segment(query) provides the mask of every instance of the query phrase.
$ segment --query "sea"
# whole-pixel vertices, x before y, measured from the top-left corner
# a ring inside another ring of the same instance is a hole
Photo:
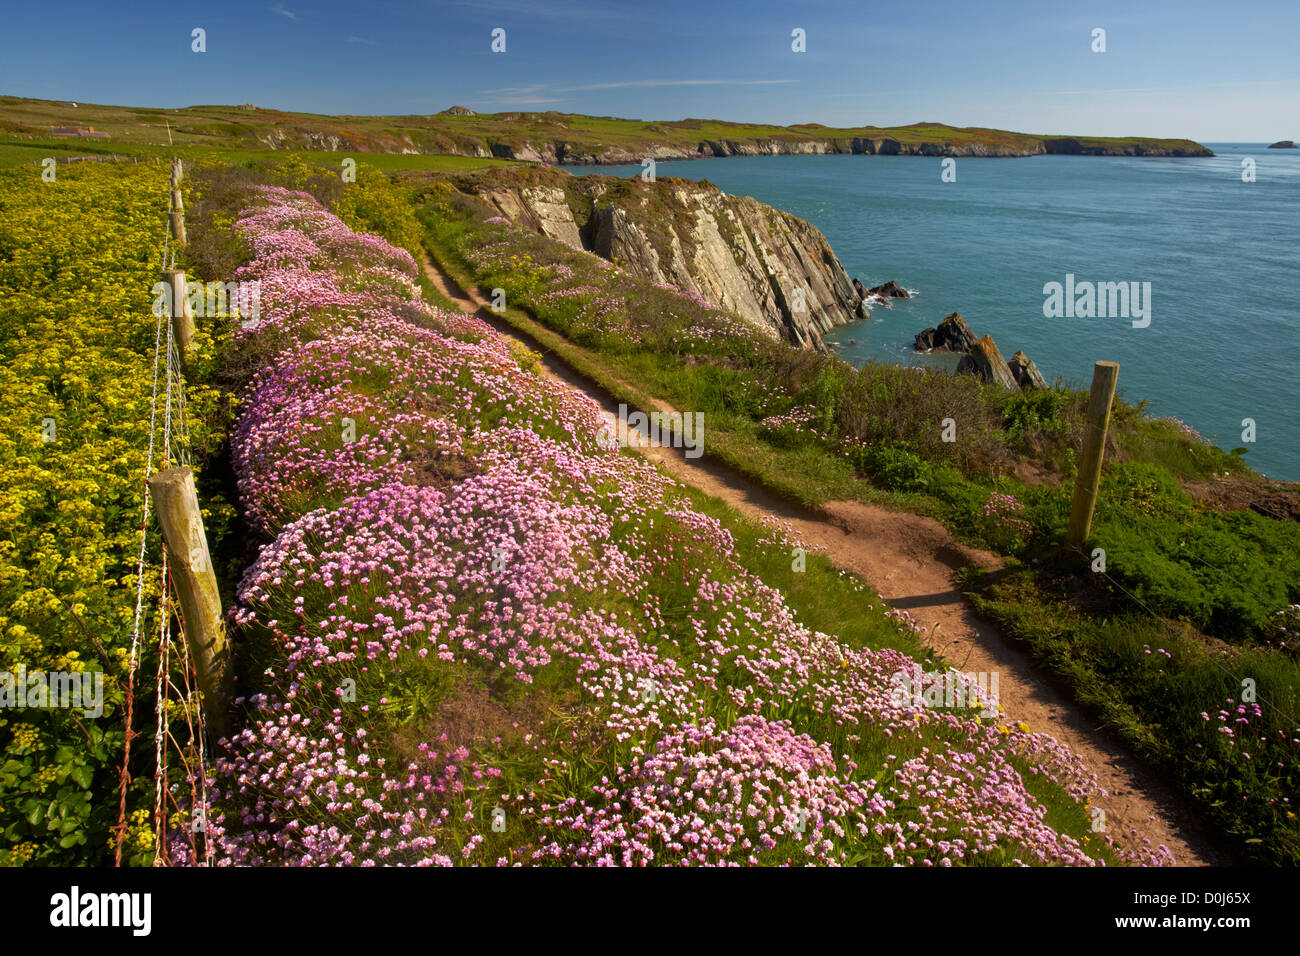
[[[1205,143],[1216,155],[1208,159],[1053,156],[1001,159],[832,155],[716,158],[657,163],[656,175],[708,181],[730,194],[745,195],[808,220],[824,233],[850,276],[871,287],[893,279],[913,296],[872,306],[872,318],[834,329],[824,337],[847,362],[955,366],[956,356],[917,354],[912,337],[954,312],[961,312],[977,336],[991,334],[1005,358],[1022,349],[1048,379],[1087,389],[1097,359],[1119,362],[1118,392],[1129,402],[1146,401],[1149,415],[1175,417],[1224,449],[1245,448],[1247,463],[1275,479],[1300,479],[1300,149],[1267,149],[1267,144]],[[1130,300],[1128,315],[1083,315],[1062,305],[1067,286],[1079,297],[1088,284],[1123,283],[1147,297]],[[641,166],[565,167],[574,174],[640,175]],[[1052,282],[1063,289],[1054,305]]]

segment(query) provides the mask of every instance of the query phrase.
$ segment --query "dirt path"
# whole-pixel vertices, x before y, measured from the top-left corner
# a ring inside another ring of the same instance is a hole
[[[822,550],[837,567],[860,576],[894,608],[907,610],[925,630],[924,641],[960,670],[998,674],[1000,701],[1009,720],[1024,720],[1033,730],[1049,733],[1080,756],[1110,795],[1098,803],[1105,810],[1109,832],[1119,842],[1131,845],[1143,839],[1170,849],[1179,865],[1223,865],[1231,862],[1208,833],[1196,824],[1184,801],[1092,721],[1017,648],[1007,643],[992,626],[976,618],[955,583],[955,571],[971,563],[992,571],[1002,564],[996,555],[962,546],[937,520],[857,502],[829,502],[823,507],[830,519],[782,499],[722,465],[702,459],[686,459],[680,450],[651,444],[642,435],[637,449],[679,480],[723,501],[751,518],[773,516],[790,523],[798,537]],[[476,313],[496,329],[541,353],[548,374],[598,401],[608,421],[614,421],[618,404],[597,384],[580,375],[547,349],[493,314],[486,300],[474,290],[462,291],[426,258],[425,275],[463,311]]]

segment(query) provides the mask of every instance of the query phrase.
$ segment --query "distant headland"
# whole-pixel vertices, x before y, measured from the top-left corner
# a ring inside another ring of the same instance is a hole
[[[832,128],[815,123],[782,126],[695,119],[656,122],[555,112],[478,113],[459,105],[431,115],[377,116],[335,116],[281,111],[254,106],[193,106],[177,109],[101,105],[0,96],[0,136],[43,138],[70,123],[91,124],[114,142],[187,145],[247,149],[295,149],[382,153],[434,154],[527,161],[553,165],[605,165],[729,156],[842,154],[975,157],[1021,157],[1043,155],[1209,157],[1213,151],[1189,139],[1031,134],[928,122],[899,127]]]

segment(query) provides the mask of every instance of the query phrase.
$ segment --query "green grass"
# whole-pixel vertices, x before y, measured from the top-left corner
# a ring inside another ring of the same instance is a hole
[[[1064,682],[1080,702],[1139,755],[1176,782],[1203,812],[1241,857],[1258,863],[1294,865],[1300,858],[1300,827],[1295,810],[1281,799],[1300,793],[1300,771],[1294,739],[1300,714],[1300,667],[1294,659],[1256,648],[1234,648],[1207,641],[1193,629],[1154,618],[1132,602],[1109,613],[1088,613],[1070,605],[1081,584],[1076,574],[1059,566],[1038,572],[1015,565],[996,581],[971,573],[964,586],[979,614],[995,623],[1004,635],[1025,646],[1037,663]],[[1236,725],[1236,710],[1257,701],[1262,712],[1243,714],[1248,723]],[[1237,733],[1231,744],[1218,728],[1232,726]],[[1232,713],[1226,722],[1216,718],[1221,707]]]
[[[52,152],[51,148],[44,146],[22,145],[9,141],[0,141],[0,168],[7,168],[24,164],[38,164],[45,158],[59,154]]]
[[[550,260],[568,263],[587,284],[581,256],[548,239],[519,238],[520,264],[475,270],[465,254],[507,234],[480,232],[482,215],[448,194],[446,185],[427,193],[421,214],[430,253],[463,287],[507,288],[506,320],[631,407],[703,410],[708,424],[706,454],[770,490],[815,509],[829,500],[863,500],[940,518],[959,539],[1025,558],[1048,559],[1040,571],[1019,571],[1016,590],[991,592],[977,598],[981,610],[1027,647],[1138,752],[1177,781],[1248,858],[1278,862],[1296,859],[1297,827],[1277,803],[1289,782],[1256,772],[1251,760],[1205,736],[1201,711],[1214,714],[1234,689],[1222,685],[1223,661],[1204,650],[1213,646],[1267,678],[1269,699],[1288,700],[1300,682],[1300,666],[1270,638],[1273,611],[1300,598],[1300,528],[1246,512],[1222,515],[1199,508],[1181,489],[1182,477],[1253,476],[1240,458],[1205,443],[1170,421],[1146,419],[1142,404],[1116,403],[1111,426],[1121,454],[1108,463],[1092,544],[1108,550],[1109,578],[1080,574],[1080,561],[1062,551],[1084,393],[1061,390],[1014,397],[968,383],[943,401],[968,402],[967,419],[985,421],[984,451],[956,468],[946,448],[925,445],[923,405],[934,397],[918,393],[900,370],[839,371],[815,358],[776,360],[736,339],[714,351],[677,354],[668,317],[664,335],[641,342],[642,329],[660,322],[661,294],[645,283],[594,280],[600,290],[633,289],[634,335],[624,338],[616,318],[609,333],[587,327],[577,306],[555,307],[537,296],[547,287],[535,278]],[[799,392],[794,405],[812,404],[828,428],[860,419],[878,420],[878,436],[851,458],[823,440],[760,428],[746,380]],[[1153,696],[1145,644],[1175,651],[1179,677]],[[1023,504],[1027,533],[981,513],[994,491],[1014,494]],[[1287,710],[1259,716],[1272,763],[1294,760],[1283,739]],[[1004,474],[1015,461],[1049,464],[1049,482],[1029,486]],[[1220,747],[1214,762],[1198,761],[1195,744]],[[1172,648],[1170,627],[1195,635]],[[1185,617],[1212,636],[1159,617]],[[946,381],[927,382],[922,392],[949,386]]]
[[[234,164],[253,163],[279,163],[294,156],[314,165],[330,166],[340,169],[344,159],[351,158],[386,172],[421,170],[434,171],[466,171],[498,166],[518,165],[515,161],[464,156],[347,151],[332,152],[291,149],[278,150],[196,145],[171,146],[130,142],[111,142],[58,139],[18,139],[10,136],[0,138],[0,168],[29,162],[38,163],[46,157],[85,156],[126,156],[137,160],[160,161],[176,155],[187,162],[216,161]]]
[[[391,661],[382,656],[364,668],[345,667],[329,676],[355,676],[358,703],[370,707],[369,715],[349,707],[342,721],[360,720],[386,760],[410,760],[415,743],[439,739],[439,729],[452,729],[475,760],[503,770],[502,776],[473,791],[473,818],[449,820],[443,843],[454,846],[476,835],[485,838],[476,859],[492,860],[537,845],[545,828],[511,809],[505,834],[493,833],[485,816],[495,806],[511,808],[524,790],[555,802],[588,795],[600,779],[632,760],[632,745],[603,732],[599,704],[576,693],[574,664],[561,658],[539,668],[532,685],[502,679],[493,664],[449,664],[408,650]],[[692,488],[678,491],[693,507],[723,524],[734,535],[736,563],[779,592],[798,620],[811,628],[835,635],[851,648],[896,649],[932,665],[934,660],[911,631],[886,618],[880,597],[816,553],[808,554],[804,570],[794,570],[786,541]],[[790,720],[796,732],[812,734],[866,771],[881,775],[890,754],[901,760],[921,755],[923,746],[942,751],[970,746],[963,730],[937,726],[903,739],[889,738],[871,728],[834,728],[805,704],[776,699],[767,708],[771,719]],[[613,542],[631,552],[666,542],[695,573],[727,581],[739,572],[668,512],[641,516],[613,527]],[[695,574],[659,576],[649,585],[665,614],[664,635],[644,635],[662,657],[679,661],[685,670],[706,660],[706,654],[676,620],[672,609],[690,606],[698,597]],[[1089,846],[1089,853],[1110,863],[1121,862],[1107,846],[1086,844],[1091,825],[1085,809],[1057,785],[1035,778],[1025,757],[1012,756],[1033,794],[1042,801],[1052,825]],[[241,667],[250,682],[278,662],[274,648],[257,632],[245,635],[250,654]],[[337,595],[314,584],[273,595],[275,608],[302,599],[312,614]],[[717,691],[705,695],[701,714],[727,724],[736,717],[723,671]],[[358,376],[346,387],[358,395],[404,400],[380,369],[374,377]],[[577,608],[589,607],[610,614],[633,609],[618,595],[576,593],[565,597]],[[336,497],[326,489],[306,487],[296,511],[336,506]],[[461,702],[472,697],[485,702],[476,715],[488,719],[468,730],[453,717]],[[302,706],[326,708],[336,703],[327,690],[306,683],[297,693]],[[385,590],[381,571],[366,587],[348,591],[349,606],[361,606]],[[856,864],[887,864],[873,836],[858,841]],[[195,177],[194,189],[209,203],[224,209],[220,184]],[[970,860],[971,864],[1004,864],[1016,853],[1013,839],[1001,849]],[[383,180],[370,180],[368,201],[361,210],[384,209]],[[321,187],[294,165],[287,168],[281,182]],[[797,852],[793,840],[764,853],[763,860],[774,863]],[[301,811],[303,822],[313,822],[322,811],[318,803]],[[613,495],[599,506],[621,513],[623,500]],[[404,236],[405,224],[391,219],[378,224]],[[196,232],[215,227],[215,217],[196,222]],[[494,422],[500,413],[486,406],[478,411]],[[542,738],[543,746],[530,745],[525,729]]]
[[[212,146],[229,149],[263,151],[269,138],[279,137],[292,146],[307,146],[333,136],[357,152],[394,153],[413,148],[423,153],[475,156],[482,150],[563,144],[576,154],[596,155],[610,148],[644,154],[656,146],[667,146],[693,153],[703,141],[787,141],[830,140],[834,149],[849,151],[851,138],[888,139],[904,145],[981,143],[988,147],[1033,152],[1048,138],[1033,134],[923,122],[894,128],[869,126],[834,128],[810,125],[788,127],[698,119],[650,121],[549,112],[498,113],[469,115],[334,116],[228,105],[197,105],[174,110],[81,103],[74,109],[59,101],[0,96],[0,135],[44,136],[51,127],[68,125],[93,126],[112,135],[114,144],[133,143],[166,146],[170,138],[179,147]],[[1086,146],[1119,151],[1135,145],[1194,153],[1205,149],[1190,140],[1074,137]]]

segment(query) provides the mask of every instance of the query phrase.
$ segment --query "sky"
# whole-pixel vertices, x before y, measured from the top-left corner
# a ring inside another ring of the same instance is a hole
[[[123,0],[7,3],[0,43],[0,94],[149,107],[247,103],[286,110],[338,114],[429,114],[458,103],[480,112],[542,109],[663,121],[693,117],[782,124],[817,122],[830,126],[901,125],[922,121],[1050,134],[1185,137],[1204,142],[1267,142],[1300,137],[1300,1],[1126,0],[1119,2],[872,0],[805,2],[682,0],[384,0],[170,3]],[[195,27],[206,32],[206,53],[191,51]],[[491,50],[496,29],[505,30],[505,52]],[[1104,30],[1105,51],[1095,52],[1094,30]],[[803,30],[805,51],[793,51],[795,29]]]

